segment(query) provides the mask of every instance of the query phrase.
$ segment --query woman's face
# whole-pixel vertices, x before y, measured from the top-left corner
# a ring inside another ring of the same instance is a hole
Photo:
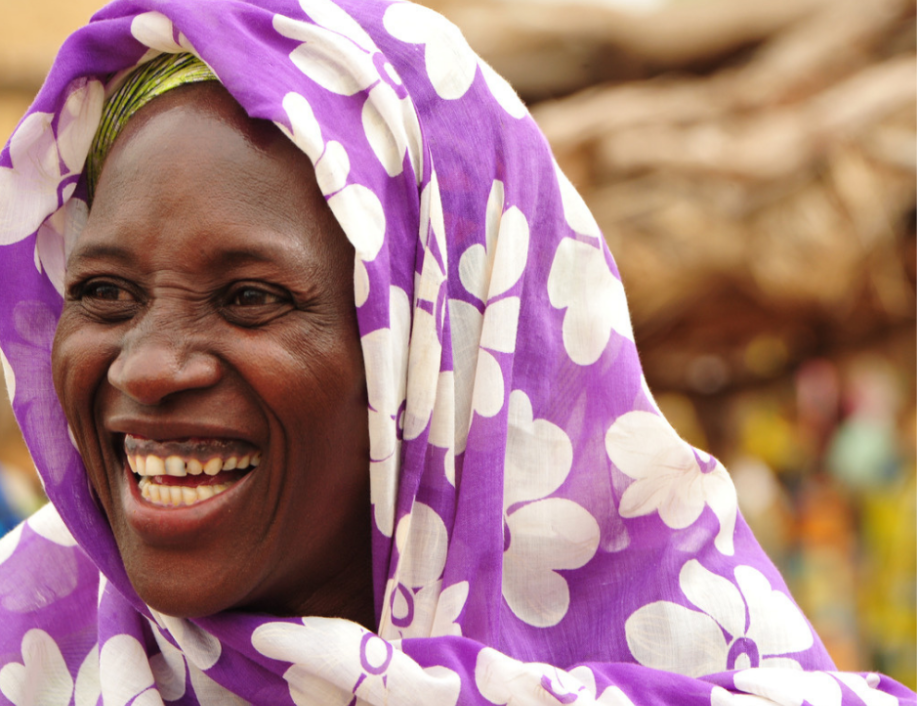
[[[178,88],[153,101],[132,118],[106,160],[87,225],[68,260],[65,303],[53,349],[54,382],[91,480],[111,525],[129,576],[140,597],[159,611],[176,616],[200,616],[235,607],[286,615],[335,615],[372,622],[370,571],[369,452],[366,388],[353,296],[353,251],[319,191],[310,162],[271,123],[251,121],[218,83]]]

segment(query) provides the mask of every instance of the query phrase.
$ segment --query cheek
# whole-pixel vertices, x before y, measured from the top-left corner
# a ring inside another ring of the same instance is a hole
[[[277,411],[284,410],[284,416],[319,416],[324,418],[356,405],[366,414],[366,385],[362,355],[355,327],[353,332],[336,327],[325,330],[293,326],[291,330],[269,342],[264,339],[255,340],[248,348],[245,360],[253,386],[259,388],[260,393]]]
[[[95,394],[107,373],[108,365],[106,341],[83,323],[76,322],[64,312],[55,334],[52,351],[52,368],[55,390],[85,466],[92,485],[102,503],[108,516],[112,516],[111,491],[98,441],[95,407]]]
[[[90,326],[76,322],[65,310],[56,331],[52,351],[52,362],[53,380],[56,392],[70,424],[74,431],[91,420],[92,396],[106,376],[110,362],[114,357],[113,347],[108,337],[101,335]]]
[[[65,310],[58,324],[55,334],[52,350],[52,373],[55,390],[59,400],[69,419],[70,415],[67,403],[72,403],[74,397],[70,380],[74,370],[74,360],[76,352],[79,348],[75,343],[77,331],[71,324]]]
[[[273,353],[262,348],[259,365],[252,367],[252,374],[259,376],[251,383],[282,427],[291,450],[317,460],[320,455],[328,462],[334,461],[342,473],[352,464],[361,478],[366,474],[369,464],[368,404],[362,355],[355,334],[353,340],[339,331],[334,335],[299,336],[273,348]]]

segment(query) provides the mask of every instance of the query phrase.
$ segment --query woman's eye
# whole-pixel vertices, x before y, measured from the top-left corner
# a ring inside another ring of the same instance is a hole
[[[289,293],[282,289],[278,290],[263,286],[241,285],[230,290],[227,299],[227,303],[223,308],[224,316],[231,322],[244,327],[256,327],[265,325],[293,309],[293,300]]]
[[[90,283],[83,287],[81,294],[84,300],[88,298],[93,300],[109,302],[121,302],[125,303],[134,301],[133,295],[122,287],[110,282],[95,282]]]
[[[97,321],[110,322],[118,322],[131,318],[138,310],[140,303],[135,288],[117,280],[105,279],[91,279],[71,286],[68,293],[68,300],[75,306],[79,306],[85,314]]]
[[[265,290],[251,287],[246,287],[238,290],[232,296],[231,304],[244,307],[255,306],[263,306],[281,303],[283,300],[279,295]]]

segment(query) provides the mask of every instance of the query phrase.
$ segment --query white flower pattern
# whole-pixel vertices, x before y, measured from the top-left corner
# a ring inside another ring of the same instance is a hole
[[[280,35],[302,42],[290,55],[291,60],[305,75],[330,92],[346,96],[370,89],[362,110],[362,124],[372,150],[389,176],[397,176],[403,172],[403,161],[407,152],[418,183],[422,179],[420,127],[413,104],[396,71],[384,58],[369,35],[345,12],[329,0],[301,0],[300,6],[314,24],[279,15],[274,16],[274,28]]]
[[[22,662],[10,662],[0,670],[0,692],[16,706],[31,706],[36,703],[45,706],[67,706],[71,699],[74,683],[57,643],[47,632],[37,628],[28,631],[23,638],[21,648]]]
[[[553,159],[554,166],[562,203],[562,208],[566,222],[571,229],[578,234],[598,239],[602,237],[600,229],[596,221],[582,197],[558,165]]]
[[[154,678],[147,657],[145,649],[135,637],[127,634],[118,634],[107,639],[99,652],[101,691],[105,706],[125,706],[132,702],[137,704],[137,697],[149,690],[158,699],[154,689]]]
[[[782,706],[803,706],[805,702],[811,706],[840,706],[851,701],[843,701],[843,692],[839,684],[846,686],[865,706],[900,706],[896,696],[877,690],[880,680],[878,674],[872,673],[865,677],[858,674],[837,672],[805,672],[800,669],[750,669],[737,672],[733,678],[735,687],[745,693],[732,694],[720,687],[715,687],[711,696],[711,706],[763,706],[775,704]]]
[[[509,296],[499,299],[519,281],[527,263],[530,238],[528,222],[520,210],[512,206],[505,211],[504,183],[496,179],[492,184],[485,211],[485,244],[473,244],[462,254],[459,265],[460,280],[467,291],[480,301],[487,303],[483,316],[474,304],[452,298],[449,303],[451,325],[454,331],[454,364],[456,380],[456,427],[455,452],[460,453],[465,449],[473,412],[485,417],[493,417],[502,409],[505,397],[503,373],[494,352],[511,353],[515,352],[520,305],[519,296]]]
[[[390,177],[397,176],[403,172],[403,161],[407,152],[418,181],[422,178],[420,128],[414,106],[405,90],[403,96],[399,96],[397,88],[401,88],[401,80],[388,63],[383,68],[392,81],[396,84],[396,88],[383,81],[376,84],[370,91],[362,112],[362,123],[369,142],[374,153]]]
[[[514,614],[529,625],[547,627],[557,624],[567,614],[570,598],[567,580],[557,571],[581,568],[595,555],[600,539],[599,526],[592,514],[574,501],[563,498],[549,498],[566,480],[571,470],[573,451],[570,440],[561,428],[544,419],[534,419],[532,405],[525,391],[515,390],[510,394],[507,444],[504,471],[504,514],[509,543],[504,553],[502,594]]]
[[[344,146],[335,140],[324,141],[321,128],[307,99],[296,91],[285,94],[282,104],[290,124],[290,128],[280,122],[275,123],[314,163],[317,182],[329,205],[356,251],[354,281],[356,306],[361,307],[369,297],[369,280],[365,263],[375,259],[384,243],[386,219],[379,199],[371,189],[359,184],[347,184],[350,171],[350,161]]]
[[[782,706],[803,706],[804,702],[812,706],[842,706],[842,692],[838,682],[825,672],[805,672],[799,669],[785,669],[750,669],[741,671],[734,675],[734,684],[737,689],[762,699],[769,703],[776,703]],[[741,696],[734,696],[735,700],[741,699]],[[716,705],[712,696],[712,706]]]
[[[16,526],[0,539],[0,565],[10,558],[17,549],[25,524],[26,523],[22,522]]]
[[[408,358],[406,397],[403,431],[405,440],[417,439],[427,428],[436,405],[442,354],[440,332],[444,323],[442,314],[438,315],[437,305],[448,267],[442,206],[437,175],[433,171],[430,181],[423,191],[421,197],[422,210],[428,215],[421,219],[419,235],[423,249],[423,257],[420,275],[415,277],[415,302]]]
[[[804,617],[786,594],[772,589],[766,577],[750,566],[737,566],[734,571],[736,585],[702,566],[698,560],[692,559],[683,565],[679,575],[679,585],[687,600],[701,610],[695,610],[669,601],[658,601],[645,605],[633,613],[625,623],[627,643],[632,654],[639,663],[651,667],[695,677],[727,670],[766,667],[799,669],[799,662],[785,655],[804,651],[813,645],[812,632]]]
[[[554,256],[548,280],[548,293],[551,306],[565,310],[562,327],[562,338],[566,352],[573,362],[581,366],[591,365],[599,359],[609,342],[612,331],[633,342],[633,334],[622,283],[611,271],[600,246],[567,238],[560,242]]]
[[[366,47],[360,46],[351,38],[337,31],[326,28],[319,23],[306,22],[278,14],[274,16],[273,25],[278,34],[302,43],[292,51],[289,58],[297,68],[317,84],[326,90],[339,95],[350,96],[364,90],[380,79],[373,62],[371,53],[376,47],[371,43]],[[300,4],[308,15],[310,10],[304,8],[317,4],[304,1]]]
[[[252,646],[266,657],[292,663],[283,676],[289,685],[290,697],[297,706],[352,706],[395,704],[406,706],[425,706],[432,703],[441,706],[456,706],[460,690],[460,679],[457,673],[445,667],[438,666],[423,668],[389,642],[354,623],[331,619],[306,617],[301,623],[271,622],[259,626],[252,635]],[[312,671],[308,665],[322,665],[321,672]]]
[[[50,504],[46,504],[28,519],[9,532],[0,542],[0,565],[9,560],[17,561],[15,553],[26,527],[49,543],[37,557],[30,562],[29,569],[43,573],[46,577],[42,583],[26,596],[16,591],[20,580],[20,573],[24,568],[22,564],[13,564],[0,571],[0,608],[19,613],[25,613],[42,608],[70,596],[77,587],[77,565],[72,553],[66,550],[77,544],[60,518],[56,509]]]
[[[350,184],[329,197],[327,202],[352,245],[354,245],[358,258],[365,262],[373,261],[383,246],[386,224],[386,218],[379,199],[371,189],[359,184]]]
[[[436,394],[436,402],[432,413],[430,431],[427,441],[432,445],[446,450],[444,457],[444,471],[447,481],[455,487],[455,393],[455,376],[454,371],[441,371],[439,376]]]
[[[218,639],[189,620],[166,615],[149,608],[151,614],[159,626],[170,633],[183,653],[187,658],[190,664],[204,670],[209,669],[218,662],[222,651],[222,645]]]
[[[485,699],[498,706],[529,706],[533,704],[601,704],[607,706],[635,706],[618,686],[607,687],[598,697],[595,676],[589,667],[582,666],[566,671],[545,663],[524,663],[509,657],[487,646],[479,652],[476,660],[475,673],[476,686]]]
[[[529,113],[510,85],[472,51],[459,29],[440,14],[422,6],[409,3],[394,3],[388,8],[384,17],[384,25],[389,34],[406,43],[423,44],[425,48],[425,66],[430,81],[440,98],[451,100],[462,98],[473,84],[477,68],[481,68],[482,74],[491,93],[500,106],[512,117],[520,119]]]
[[[101,115],[105,92],[100,81],[83,80],[77,82],[65,103],[55,130],[53,126],[54,114],[35,111],[27,115],[11,137],[9,144],[10,167],[0,167],[0,246],[16,243],[35,233],[48,215],[55,212],[73,193]]]
[[[364,359],[366,363],[369,409],[371,496],[377,528],[386,536],[392,536],[400,443],[396,428],[396,417],[405,398],[405,380],[407,372],[407,357],[410,322],[410,304],[403,289],[391,285],[389,295],[389,327],[376,330],[364,335],[361,340]]]
[[[96,706],[101,695],[101,678],[99,672],[99,655],[98,646],[94,645],[81,664],[77,674],[76,682],[74,688],[74,706]]]
[[[464,607],[469,588],[468,581],[462,581],[443,589],[441,579],[447,558],[448,536],[446,528],[440,516],[429,506],[419,502],[414,505],[411,513],[401,518],[395,536],[399,559],[396,576],[387,582],[379,633],[383,638],[392,639],[446,635],[462,635],[461,626],[456,622]]]
[[[0,347],[0,368],[3,374],[8,398],[11,404],[15,400],[16,390],[16,376],[10,364],[8,359],[2,349]]]
[[[58,293],[63,297],[64,291],[65,264],[70,251],[88,219],[89,210],[86,202],[78,198],[71,198],[39,227],[36,240],[35,257],[39,272],[44,271]]]
[[[49,503],[45,505],[30,517],[26,522],[30,529],[47,540],[63,547],[71,547],[76,546],[77,542],[63,522],[56,508]]]
[[[619,512],[622,517],[631,518],[658,512],[662,521],[671,529],[683,529],[696,522],[707,505],[718,518],[720,529],[714,540],[715,547],[724,555],[733,555],[737,504],[735,488],[727,472],[720,463],[708,457],[706,464],[714,468],[703,473],[695,452],[662,417],[650,412],[632,411],[618,417],[606,433],[605,444],[608,456],[617,469],[634,480],[625,491],[620,501]]]
[[[878,674],[872,673],[862,676],[858,674],[841,672],[830,672],[833,676],[852,691],[868,706],[898,706],[898,699],[890,694],[882,692],[877,689],[881,679]]]
[[[168,17],[158,11],[149,11],[138,15],[131,21],[131,35],[142,44],[150,48],[146,55],[140,59],[140,63],[153,58],[161,53],[180,53],[187,52],[197,55],[196,51],[184,34],[179,33],[176,41],[173,23]]]
[[[189,678],[195,698],[201,706],[244,706],[247,702],[227,690],[209,677],[191,661],[163,635],[156,624],[151,624],[153,634],[161,653],[149,659],[158,694],[166,701],[176,701],[185,696]]]
[[[416,278],[416,301],[413,311],[404,291],[394,285],[390,287],[390,326],[362,336],[362,344],[368,375],[368,394],[370,406],[371,462],[371,495],[377,527],[385,536],[391,536],[394,525],[400,442],[396,428],[397,423],[405,440],[416,439],[427,427],[439,442],[450,448],[451,440],[444,432],[442,399],[440,409],[441,418],[430,423],[441,390],[446,396],[450,391],[439,384],[442,352],[437,319],[433,313],[445,276],[445,234],[436,173],[431,173],[431,180],[422,193],[422,211],[428,214],[426,223],[422,221],[420,234],[424,253],[421,275]],[[442,257],[438,258],[431,247],[435,243]],[[447,464],[451,465],[452,452],[447,452]]]

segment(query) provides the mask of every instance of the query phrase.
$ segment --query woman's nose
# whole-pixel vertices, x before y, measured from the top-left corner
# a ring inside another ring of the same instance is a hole
[[[161,321],[142,323],[125,337],[121,351],[108,370],[108,380],[118,390],[142,405],[156,405],[169,396],[177,393],[211,387],[221,379],[221,367],[217,357],[193,344],[195,336],[166,325]]]

